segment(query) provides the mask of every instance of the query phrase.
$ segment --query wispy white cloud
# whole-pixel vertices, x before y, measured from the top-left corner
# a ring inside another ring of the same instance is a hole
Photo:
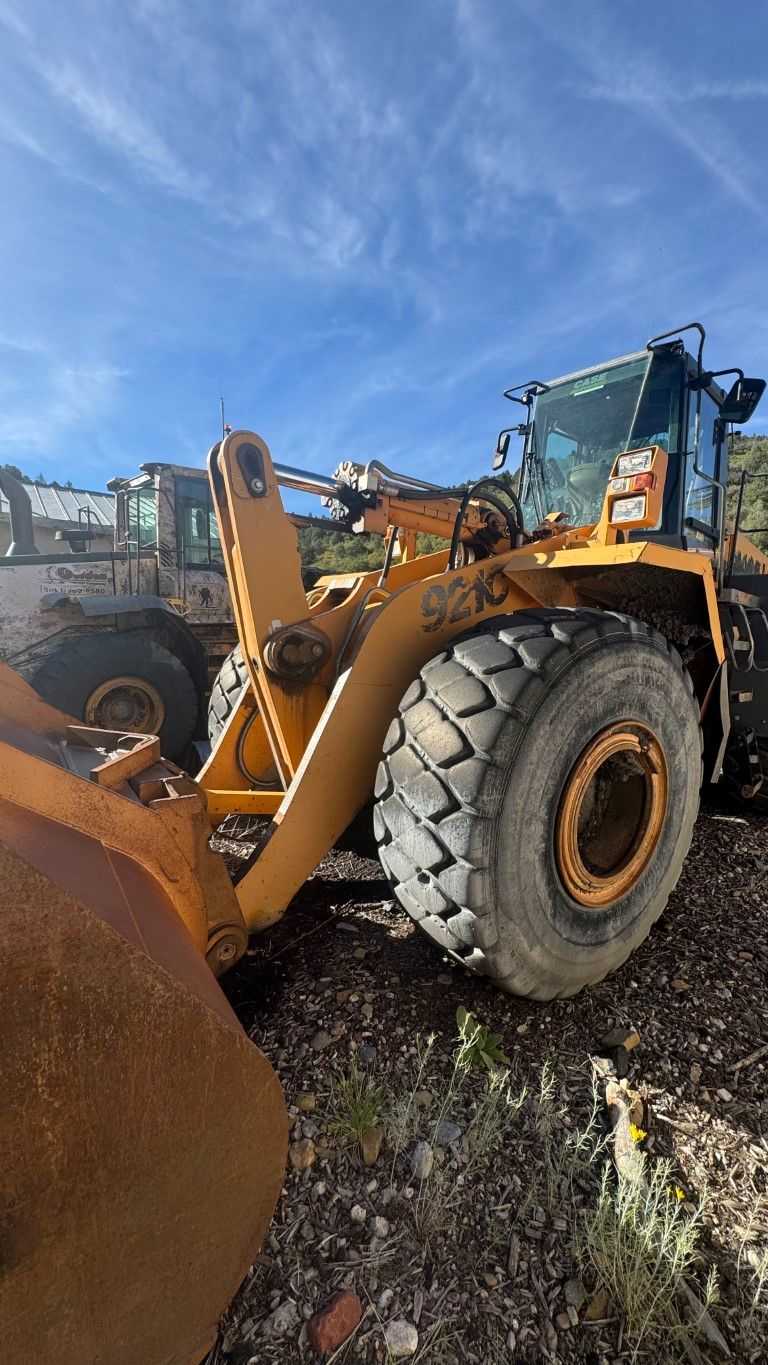
[[[340,453],[386,452],[392,461],[433,463],[436,471],[479,450],[475,432],[493,428],[497,389],[531,367],[558,371],[632,345],[682,315],[744,299],[738,322],[724,310],[718,341],[748,336],[754,365],[768,344],[746,315],[759,309],[765,288],[749,285],[741,224],[762,222],[764,184],[750,134],[767,84],[745,64],[737,79],[723,79],[715,53],[687,84],[670,71],[669,45],[602,0],[578,11],[519,0],[496,6],[469,0],[394,0],[386,7],[271,0],[168,0],[37,2],[34,10],[0,0],[0,148],[13,209],[0,220],[0,280],[9,299],[3,316],[30,318],[29,337],[49,340],[39,354],[9,331],[0,433],[7,451],[16,439],[39,451],[125,443],[132,463],[161,440],[201,454],[222,386],[237,422],[260,421],[268,438],[328,468]],[[735,263],[715,295],[711,259],[723,260],[726,243]],[[135,411],[129,401],[132,381],[147,395]]]
[[[57,445],[86,420],[91,425],[112,408],[119,388],[128,376],[128,371],[108,364],[69,364],[51,356],[28,372],[20,371],[14,383],[6,376],[0,414],[0,447],[12,448],[22,461],[26,454],[52,455]],[[83,455],[87,464],[87,454],[84,450]]]
[[[675,107],[680,97],[704,100],[705,81],[686,87],[656,52],[652,56],[636,33],[632,34],[631,46],[622,32],[614,27],[608,28],[593,9],[574,22],[565,13],[552,25],[549,10],[544,10],[537,0],[513,0],[516,9],[534,26],[542,39],[567,53],[570,63],[577,62],[586,76],[580,91],[588,99],[602,99],[618,104],[655,127],[700,165],[731,198],[742,203],[763,220],[768,220],[768,209],[758,187],[758,172],[724,122],[707,106],[697,111],[695,125],[680,117]],[[749,88],[754,99],[756,86],[764,87],[764,81],[752,82],[715,82],[722,98],[727,87],[735,100],[738,87]],[[626,83],[615,76],[620,70],[633,73]],[[599,24],[599,42],[595,35]]]
[[[194,200],[202,199],[207,191],[206,177],[189,171],[157,131],[135,108],[109,94],[71,64],[37,60],[36,68],[55,97],[73,109],[87,130],[109,149],[122,155],[168,190]]]
[[[18,10],[4,0],[0,0],[0,24],[12,33],[24,39],[29,39],[31,32],[30,28]]]
[[[664,104],[685,104],[703,101],[743,102],[768,99],[768,81],[760,79],[741,79],[713,80],[706,81],[668,83],[661,94]],[[591,98],[613,100],[627,100],[636,104],[653,104],[659,99],[658,80],[651,87],[636,77],[626,80],[615,77],[611,80],[588,89],[580,88],[580,93]]]

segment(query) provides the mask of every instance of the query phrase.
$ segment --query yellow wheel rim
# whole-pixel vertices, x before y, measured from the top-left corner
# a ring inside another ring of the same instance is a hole
[[[600,732],[583,751],[568,777],[557,815],[555,833],[555,855],[561,880],[569,896],[589,909],[601,909],[624,897],[637,883],[650,862],[660,837],[668,804],[668,780],[666,763],[661,745],[651,730],[641,723],[628,721],[615,724]]]
[[[89,696],[84,707],[84,718],[87,723],[96,727],[116,731],[157,734],[162,726],[166,713],[163,701],[157,689],[145,679],[126,675],[112,678],[99,685]]]

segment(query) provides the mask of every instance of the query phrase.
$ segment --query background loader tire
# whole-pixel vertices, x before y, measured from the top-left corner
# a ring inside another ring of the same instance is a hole
[[[375,829],[381,861],[405,910],[441,948],[511,993],[543,1000],[571,995],[617,968],[647,935],[678,880],[698,810],[702,768],[699,714],[688,674],[664,638],[645,624],[607,611],[542,609],[508,616],[458,641],[427,663],[406,693],[387,735],[376,781]],[[599,850],[599,887],[619,885],[635,857],[644,859],[634,880],[616,898],[596,907],[583,899],[581,883],[568,878],[566,831],[584,833],[589,888]],[[603,745],[633,726],[641,748],[639,760],[623,752],[595,770],[600,776],[582,789],[578,784]],[[578,790],[586,792],[570,825],[564,815]],[[655,755],[660,767],[649,779],[643,765]],[[657,804],[666,781],[666,801]]]
[[[196,728],[199,705],[196,686],[186,665],[147,631],[131,631],[119,634],[95,632],[64,641],[52,650],[28,681],[46,701],[83,722],[101,728],[159,734],[164,756],[181,762]]]
[[[213,748],[236,704],[242,690],[248,681],[248,673],[240,647],[237,644],[224,661],[215,680],[211,691],[208,708],[208,738]]]

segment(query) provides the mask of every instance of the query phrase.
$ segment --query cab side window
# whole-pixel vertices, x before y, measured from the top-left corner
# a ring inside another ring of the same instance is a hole
[[[688,456],[685,509],[685,517],[708,526],[715,527],[717,516],[717,491],[710,482],[695,473],[695,429],[696,395],[691,393],[689,401],[688,440],[687,444]],[[717,421],[719,410],[710,395],[703,391],[701,395],[701,428],[697,462],[699,469],[711,479],[717,477]]]
[[[223,561],[216,520],[211,501],[210,491],[207,480],[181,477],[176,480],[176,517],[179,563],[183,562],[190,566],[215,564]]]

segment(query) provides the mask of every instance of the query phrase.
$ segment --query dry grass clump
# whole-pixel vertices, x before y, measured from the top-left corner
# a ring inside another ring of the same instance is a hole
[[[377,1126],[381,1121],[387,1099],[383,1088],[375,1084],[369,1075],[359,1067],[357,1060],[353,1055],[348,1071],[340,1076],[332,1077],[330,1088],[330,1116],[326,1124],[327,1130],[340,1144],[361,1142],[365,1130]]]

